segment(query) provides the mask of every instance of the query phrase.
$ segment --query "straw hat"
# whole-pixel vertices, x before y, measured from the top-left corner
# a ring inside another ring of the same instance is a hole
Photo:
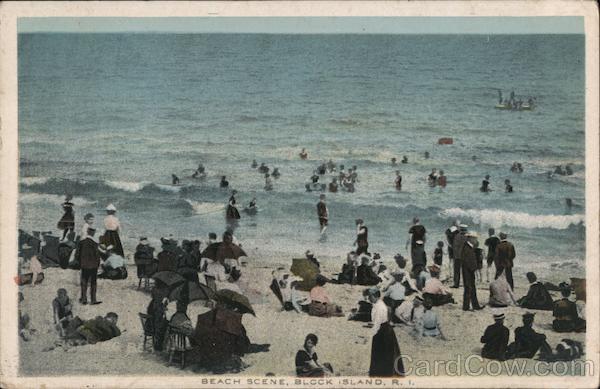
[[[415,243],[418,245],[423,245],[424,242],[421,240],[417,240]]]
[[[498,321],[499,320],[503,320],[505,317],[504,313],[497,313],[499,314],[494,314],[493,316],[494,320]]]
[[[116,207],[111,203],[112,204],[110,204],[106,207],[106,211],[117,211]]]

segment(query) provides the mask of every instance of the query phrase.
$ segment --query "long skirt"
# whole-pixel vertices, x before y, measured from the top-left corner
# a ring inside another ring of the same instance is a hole
[[[404,369],[400,351],[396,336],[390,324],[387,322],[382,324],[378,332],[374,335],[372,339],[371,360],[369,372],[369,376],[381,377],[404,376]]]
[[[101,243],[105,244],[106,246],[111,245],[113,246],[113,252],[123,257],[124,255],[123,249],[119,235],[117,231],[107,230],[101,238]]]

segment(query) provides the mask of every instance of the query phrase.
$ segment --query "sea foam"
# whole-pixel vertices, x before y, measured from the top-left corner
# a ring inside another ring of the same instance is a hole
[[[518,227],[531,229],[536,228],[567,229],[572,225],[576,225],[584,221],[584,215],[579,214],[571,215],[533,215],[522,212],[516,212],[494,209],[481,210],[471,209],[466,210],[459,208],[451,208],[440,211],[440,216],[452,218],[469,218],[475,223],[497,227],[506,226]]]

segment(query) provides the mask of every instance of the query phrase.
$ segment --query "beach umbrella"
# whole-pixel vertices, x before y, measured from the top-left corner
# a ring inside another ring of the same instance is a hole
[[[175,272],[171,271],[162,271],[152,274],[152,278],[163,283],[168,287],[172,287],[180,284],[185,282],[185,278],[179,274]]]
[[[273,279],[271,284],[270,287],[270,288],[273,292],[282,305],[284,304],[283,298],[282,294],[281,289],[277,280],[275,279]]]
[[[210,245],[201,253],[201,257],[211,259],[215,261],[223,262],[224,259],[237,259],[243,256],[248,256],[239,246],[232,243],[217,242]]]
[[[299,288],[303,290],[309,290],[316,285],[316,278],[320,271],[317,265],[308,258],[294,258],[290,271],[295,275],[302,278],[303,282],[300,283]]]
[[[223,303],[229,306],[237,308],[241,313],[249,313],[256,316],[254,311],[247,297],[236,292],[228,289],[221,289],[216,292],[215,300],[219,302]]]
[[[215,293],[207,286],[203,284],[190,282],[186,282],[174,288],[169,294],[169,300],[173,301],[182,299],[188,302],[199,300],[209,300],[215,298]]]

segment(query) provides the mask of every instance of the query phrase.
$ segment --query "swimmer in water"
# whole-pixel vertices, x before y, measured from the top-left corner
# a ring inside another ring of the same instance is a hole
[[[437,181],[438,186],[440,186],[440,188],[445,188],[447,183],[447,179],[445,175],[443,170],[440,170],[439,175]]]
[[[402,157],[401,163],[405,164],[408,163],[408,159],[407,156],[403,156],[403,159]]]
[[[251,168],[257,168],[258,164],[256,160],[255,159],[252,161]]]
[[[557,165],[554,171],[554,174],[565,175],[566,175],[566,173],[562,168],[562,166],[558,165]]]
[[[437,169],[435,168],[433,168],[431,172],[428,176],[428,181],[429,185],[433,187],[436,185],[437,181],[438,174],[437,173]]]
[[[427,150],[424,154],[425,159],[429,159],[430,158],[430,154]]]
[[[174,174],[172,174],[172,185],[179,185],[180,181],[180,179]]]
[[[331,172],[335,171],[336,167],[336,164],[330,159],[327,164],[327,169],[328,167],[329,172]]]
[[[269,168],[264,164],[266,163],[261,163],[260,167],[258,169],[259,172],[262,173],[267,173],[269,172]]]
[[[301,153],[300,151],[299,155],[302,160],[306,160],[308,158],[308,154],[305,148],[302,148]]]
[[[396,173],[395,182],[394,180],[396,190],[399,191],[403,190],[402,189],[402,177],[399,170],[397,170]]]
[[[331,183],[329,183],[329,192],[335,193],[339,191],[338,190],[337,178],[335,177],[334,176]]]
[[[229,187],[229,183],[226,179],[226,176],[222,176],[220,183],[220,188],[227,188]]]
[[[192,176],[192,178],[196,178],[201,177],[199,178],[205,177],[205,169],[203,165],[204,164],[199,164],[198,168],[195,171]]]
[[[391,162],[392,166],[397,166],[397,160],[394,156],[392,159],[391,157]]]
[[[565,168],[565,171],[566,175],[573,175],[573,173],[572,164],[567,164]]]
[[[491,191],[491,189],[489,187],[490,182],[489,181],[490,176],[488,175],[486,175],[484,179],[480,188],[480,191],[486,193]]]
[[[513,191],[513,187],[510,183],[510,181],[511,180],[507,179],[504,181],[505,185],[505,192],[508,193],[512,193]]]
[[[265,175],[265,188],[263,188],[267,191],[271,191],[273,188],[272,180],[271,179],[269,174],[267,172]]]
[[[273,178],[277,179],[279,178],[281,174],[278,169],[279,168],[275,167],[272,173]]]

